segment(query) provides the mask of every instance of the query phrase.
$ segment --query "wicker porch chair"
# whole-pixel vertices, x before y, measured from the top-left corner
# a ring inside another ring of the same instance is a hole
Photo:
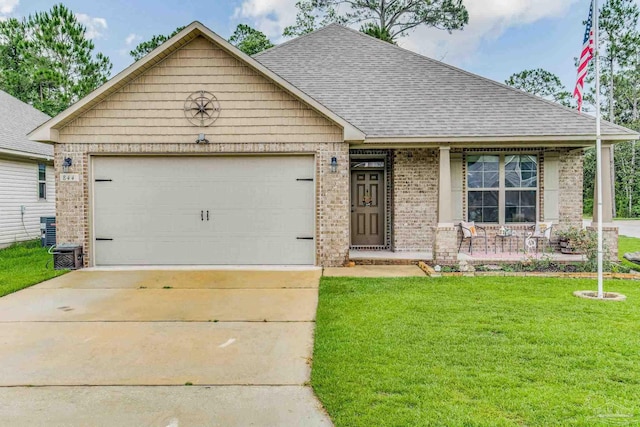
[[[535,240],[536,244],[536,253],[539,251],[540,241],[542,241],[543,247],[543,254],[546,248],[550,244],[553,225],[552,221],[548,222],[536,222],[536,224],[529,227],[529,232],[525,239],[530,239]]]
[[[488,252],[488,243],[487,239],[486,230],[484,227],[478,226],[473,222],[460,222],[458,225],[461,236],[461,239],[458,252],[460,252],[463,243],[465,239],[469,239],[469,250],[470,254],[473,254],[473,244],[474,240],[479,239],[484,239],[485,245],[485,253]]]

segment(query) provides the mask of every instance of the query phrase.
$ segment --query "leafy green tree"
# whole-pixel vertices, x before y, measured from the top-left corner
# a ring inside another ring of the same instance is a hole
[[[559,77],[552,73],[543,69],[539,69],[526,70],[513,74],[504,82],[508,85],[532,94],[558,103],[568,107],[574,107],[574,101],[570,93],[563,85]]]
[[[72,11],[59,3],[47,12],[39,12],[22,19],[13,18],[0,22],[0,87],[8,93],[50,115],[56,115],[107,81],[112,67],[109,58],[100,53],[94,54],[94,43],[86,38],[86,27],[79,23]]]
[[[640,21],[640,9],[634,0],[607,0],[601,7],[599,20],[601,60],[603,65],[601,75],[601,110],[608,113],[608,121],[639,130],[638,105],[640,101],[640,92],[638,88],[640,84],[640,32],[638,28]],[[634,206],[634,201],[640,198],[639,180],[635,173],[638,168],[636,141],[615,144],[611,152],[611,165],[614,199],[614,215],[621,214],[625,216],[640,216],[640,212]],[[593,181],[596,177],[589,170],[595,171],[595,156],[586,156],[585,161],[585,210],[588,202],[592,203],[593,195]],[[593,88],[585,98],[593,105],[595,101],[595,92]],[[594,83],[594,67],[591,63],[587,82]],[[594,163],[592,168],[590,162]]]
[[[332,22],[345,23],[359,23],[363,25],[362,29],[368,34],[384,36],[386,41],[394,42],[400,37],[407,34],[410,30],[423,25],[450,31],[463,29],[468,22],[468,12],[463,4],[462,0],[300,0],[296,5],[298,11],[296,23],[284,30],[284,36],[294,36],[308,33]],[[345,9],[345,13],[339,13],[341,8]]]
[[[175,29],[171,34],[167,35],[154,35],[149,41],[142,42],[135,47],[130,53],[135,62],[139,60],[168,40],[177,34],[185,28],[185,26],[182,26]]]
[[[325,8],[320,6],[318,0],[301,0],[296,2],[295,6],[298,11],[296,17],[296,24],[286,27],[282,34],[287,37],[293,37],[307,34],[332,23],[347,24],[347,18],[338,15],[334,7]]]
[[[615,76],[617,67],[623,67],[629,63],[629,59],[633,57],[640,38],[637,28],[640,15],[640,9],[634,0],[608,0],[603,6],[600,13],[599,26],[601,38],[602,58],[607,65],[605,87],[608,93],[609,120],[615,122]]]
[[[229,42],[237,47],[242,51],[248,55],[253,55],[270,48],[274,46],[272,42],[267,37],[265,34],[245,24],[239,24],[236,28],[233,34],[229,37]]]
[[[623,68],[629,65],[629,59],[633,57],[640,38],[637,28],[640,15],[640,9],[634,0],[609,0],[603,6],[600,15],[600,25],[602,45],[605,49],[603,58],[607,65],[608,98],[609,118],[610,122],[616,122],[616,66]],[[614,185],[613,192],[615,198],[620,199],[617,195],[621,185],[615,185],[616,170],[620,167],[627,168],[628,160],[635,160],[635,155],[633,159],[624,158],[616,162],[618,150],[623,155],[628,153],[629,147],[620,145],[611,149],[611,168]],[[629,206],[627,215],[631,215],[631,202],[633,198],[633,190],[629,187],[634,185],[635,179],[631,177],[624,180],[622,189],[629,202]],[[614,216],[616,215],[619,205],[617,201],[614,205]]]
[[[387,29],[379,27],[376,23],[368,22],[361,26],[360,31],[365,34],[393,44],[398,44],[392,39],[391,35]]]
[[[34,95],[36,87],[32,72],[26,72],[26,68],[30,68],[34,65],[26,62],[27,32],[25,28],[24,23],[15,19],[10,19],[0,23],[0,86],[2,89],[27,103]]]

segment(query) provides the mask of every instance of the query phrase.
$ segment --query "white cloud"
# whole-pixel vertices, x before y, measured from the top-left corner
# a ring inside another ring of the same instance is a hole
[[[421,27],[398,42],[401,46],[437,59],[443,59],[447,62],[454,63],[465,63],[472,59],[478,47],[482,42],[495,40],[510,28],[531,24],[542,19],[561,17],[565,15],[571,6],[580,0],[465,0],[464,4],[469,12],[469,24],[461,31],[456,31],[451,34],[437,29]]]
[[[86,34],[85,34],[88,39],[94,39],[101,38],[108,27],[106,19],[97,17],[92,17],[88,15],[80,13],[78,13],[74,16],[76,16],[77,20],[86,27]]]
[[[425,27],[421,27],[398,41],[401,46],[437,59],[443,59],[447,62],[461,63],[471,58],[481,42],[497,39],[509,28],[530,24],[542,19],[564,16],[572,5],[580,0],[465,0],[464,3],[470,15],[470,21],[463,31],[456,31],[450,34],[445,31]],[[283,28],[294,23],[296,14],[295,4],[296,0],[244,0],[235,12],[234,18],[250,19],[252,25],[264,33],[275,41],[280,41]]]
[[[277,41],[282,37],[282,33],[285,27],[294,24],[297,11],[295,7],[296,0],[244,0],[241,5],[235,11],[234,18],[240,18],[249,19],[254,27],[266,35],[273,40]]]
[[[131,33],[126,37],[125,42],[126,45],[129,46],[133,45],[136,42],[142,40],[142,36],[138,35],[134,33]]]
[[[12,13],[18,5],[19,4],[19,0],[0,0],[0,14],[5,15]]]

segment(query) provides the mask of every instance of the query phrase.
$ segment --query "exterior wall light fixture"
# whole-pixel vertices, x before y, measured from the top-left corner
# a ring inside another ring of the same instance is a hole
[[[72,158],[68,157],[65,157],[63,163],[62,167],[64,173],[68,172],[70,167],[72,166]]]
[[[206,139],[206,135],[204,133],[200,133],[198,136],[198,139],[194,142],[198,143],[202,143],[207,144],[210,142]]]
[[[338,166],[337,157],[333,157],[331,158],[330,167],[330,172],[333,173],[337,173],[338,169]]]

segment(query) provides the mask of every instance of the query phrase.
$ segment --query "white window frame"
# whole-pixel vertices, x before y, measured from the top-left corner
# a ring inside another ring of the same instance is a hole
[[[37,192],[38,196],[38,200],[47,200],[47,165],[43,163],[38,163],[37,174],[38,181]],[[42,184],[44,187],[44,197],[41,197],[40,188]],[[42,168],[43,166],[44,180],[40,179],[41,166]]]
[[[517,226],[518,225],[531,225],[538,221],[540,213],[540,187],[541,183],[540,166],[541,155],[537,152],[475,152],[471,153],[466,153],[464,160],[465,164],[465,172],[464,176],[465,188],[465,201],[466,211],[465,215],[468,221],[470,221],[469,214],[469,191],[498,191],[498,222],[479,222],[480,224]],[[497,156],[499,159],[499,186],[496,188],[469,188],[468,181],[468,158],[471,156]],[[536,187],[509,187],[507,188],[505,182],[506,173],[505,168],[505,158],[512,155],[517,156],[524,155],[535,156],[537,160],[536,165],[536,179],[537,183]],[[506,191],[535,191],[536,209],[535,218],[535,222],[511,222],[507,223],[505,220],[506,212]]]

